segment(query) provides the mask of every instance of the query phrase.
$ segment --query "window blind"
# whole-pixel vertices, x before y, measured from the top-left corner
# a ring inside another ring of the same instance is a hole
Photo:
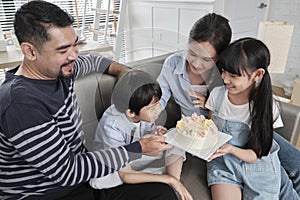
[[[84,11],[84,4],[86,1],[86,10],[85,25],[89,26],[94,23],[93,22],[94,13],[91,10],[93,3],[94,0],[76,0],[77,3],[75,6],[75,1],[73,0],[46,0],[49,2],[53,3],[57,5],[63,9],[68,11],[74,18],[75,20],[74,24],[73,24],[75,28],[78,28],[82,26]],[[0,3],[0,23],[1,27],[4,32],[8,32],[13,29],[13,25],[14,15],[17,9],[21,7],[23,4],[28,2],[28,0],[1,0]],[[76,13],[76,6],[77,5],[77,10],[78,16]]]
[[[92,38],[91,34],[88,30],[93,24],[94,17],[94,13],[92,9],[96,4],[96,0],[76,0],[76,4],[74,0],[46,0],[49,2],[53,3],[57,5],[68,12],[74,17],[75,21],[73,25],[76,29],[82,27],[83,20],[84,14],[84,5],[86,5],[85,24],[84,31],[87,38],[90,39]],[[25,3],[29,0],[0,0],[0,23],[1,27],[4,32],[8,32],[13,29],[13,25],[14,15],[17,9],[21,7]],[[114,32],[115,27],[112,26],[119,19],[115,19],[114,16],[109,16],[109,23],[110,21],[109,28],[110,32]],[[113,8],[118,11],[120,4],[120,0],[113,1]],[[101,14],[100,20],[99,24],[100,23],[103,27],[105,23],[105,14]],[[101,8],[106,10],[107,0],[102,0]],[[100,43],[102,37],[99,37]],[[77,8],[77,13],[76,11]]]
[[[84,15],[84,10],[85,8],[85,21],[84,34],[87,40],[92,40],[93,36],[89,29],[93,27],[95,13],[91,10],[96,6],[96,0],[45,0],[55,4],[65,10],[75,18],[74,25],[73,23],[74,28],[82,28]],[[28,2],[28,0],[0,0],[0,24],[6,38],[10,37],[9,31],[14,29],[13,26],[14,15],[17,10],[24,4]],[[116,25],[118,21],[118,16],[114,16],[110,15],[109,18],[108,29],[108,33],[115,34],[116,29]],[[110,8],[115,10],[119,10],[120,6],[120,0],[113,0]],[[104,29],[105,21],[106,17],[104,13],[100,15],[100,28]],[[113,47],[115,43],[115,37],[108,37],[106,42],[108,42]],[[101,0],[101,9],[107,9],[107,0]],[[125,50],[124,42],[125,35],[121,35],[123,42],[121,53],[124,54],[124,48]],[[104,36],[99,34],[98,38],[98,42],[104,42]],[[125,62],[126,58],[122,54],[123,59],[120,60],[120,62]]]
[[[17,9],[22,5],[28,1],[25,0],[1,0],[0,9],[0,21],[1,27],[4,32],[6,31],[13,30],[13,25],[14,15]]]

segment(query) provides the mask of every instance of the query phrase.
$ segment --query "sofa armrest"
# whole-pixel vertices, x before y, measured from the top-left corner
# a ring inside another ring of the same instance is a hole
[[[280,112],[284,125],[284,127],[276,129],[275,131],[296,146],[300,132],[300,107],[295,105],[283,102],[280,102]]]

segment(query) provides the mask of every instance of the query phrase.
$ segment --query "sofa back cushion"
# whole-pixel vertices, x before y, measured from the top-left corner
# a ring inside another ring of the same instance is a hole
[[[101,117],[106,109],[110,106],[111,102],[111,95],[115,84],[117,79],[113,76],[99,73],[93,73],[80,78],[75,81],[74,87],[77,98],[78,104],[80,108],[82,116],[82,128],[84,132],[85,146],[91,151],[92,143],[94,138],[94,134],[96,130],[98,122]]]

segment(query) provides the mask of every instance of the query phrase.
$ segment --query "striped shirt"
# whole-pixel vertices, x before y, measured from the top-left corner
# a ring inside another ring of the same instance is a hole
[[[130,145],[101,151],[87,152],[83,145],[81,138],[82,133],[81,126],[82,122],[80,112],[75,95],[73,85],[76,78],[80,77],[92,72],[104,72],[110,65],[112,61],[100,56],[90,55],[80,56],[75,63],[74,73],[74,77],[66,79],[60,78],[56,80],[43,80],[29,79],[23,76],[17,76],[12,73],[16,70],[6,73],[6,78],[0,88],[0,199],[39,199],[46,198],[53,199],[62,196],[71,188],[76,187],[92,178],[99,177],[115,171],[128,164],[130,161],[141,157],[141,145],[137,142]]]

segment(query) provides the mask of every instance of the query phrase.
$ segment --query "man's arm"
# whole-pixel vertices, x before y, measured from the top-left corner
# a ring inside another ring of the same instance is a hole
[[[75,62],[75,79],[77,78],[93,72],[104,73],[110,74],[116,76],[120,75],[120,74],[129,70],[130,70],[130,68],[126,66],[107,58],[99,55],[89,54],[87,55],[80,55],[76,61]]]
[[[114,75],[116,76],[120,75],[120,74],[130,70],[130,68],[117,62],[112,62],[109,67],[108,70],[108,74]]]

